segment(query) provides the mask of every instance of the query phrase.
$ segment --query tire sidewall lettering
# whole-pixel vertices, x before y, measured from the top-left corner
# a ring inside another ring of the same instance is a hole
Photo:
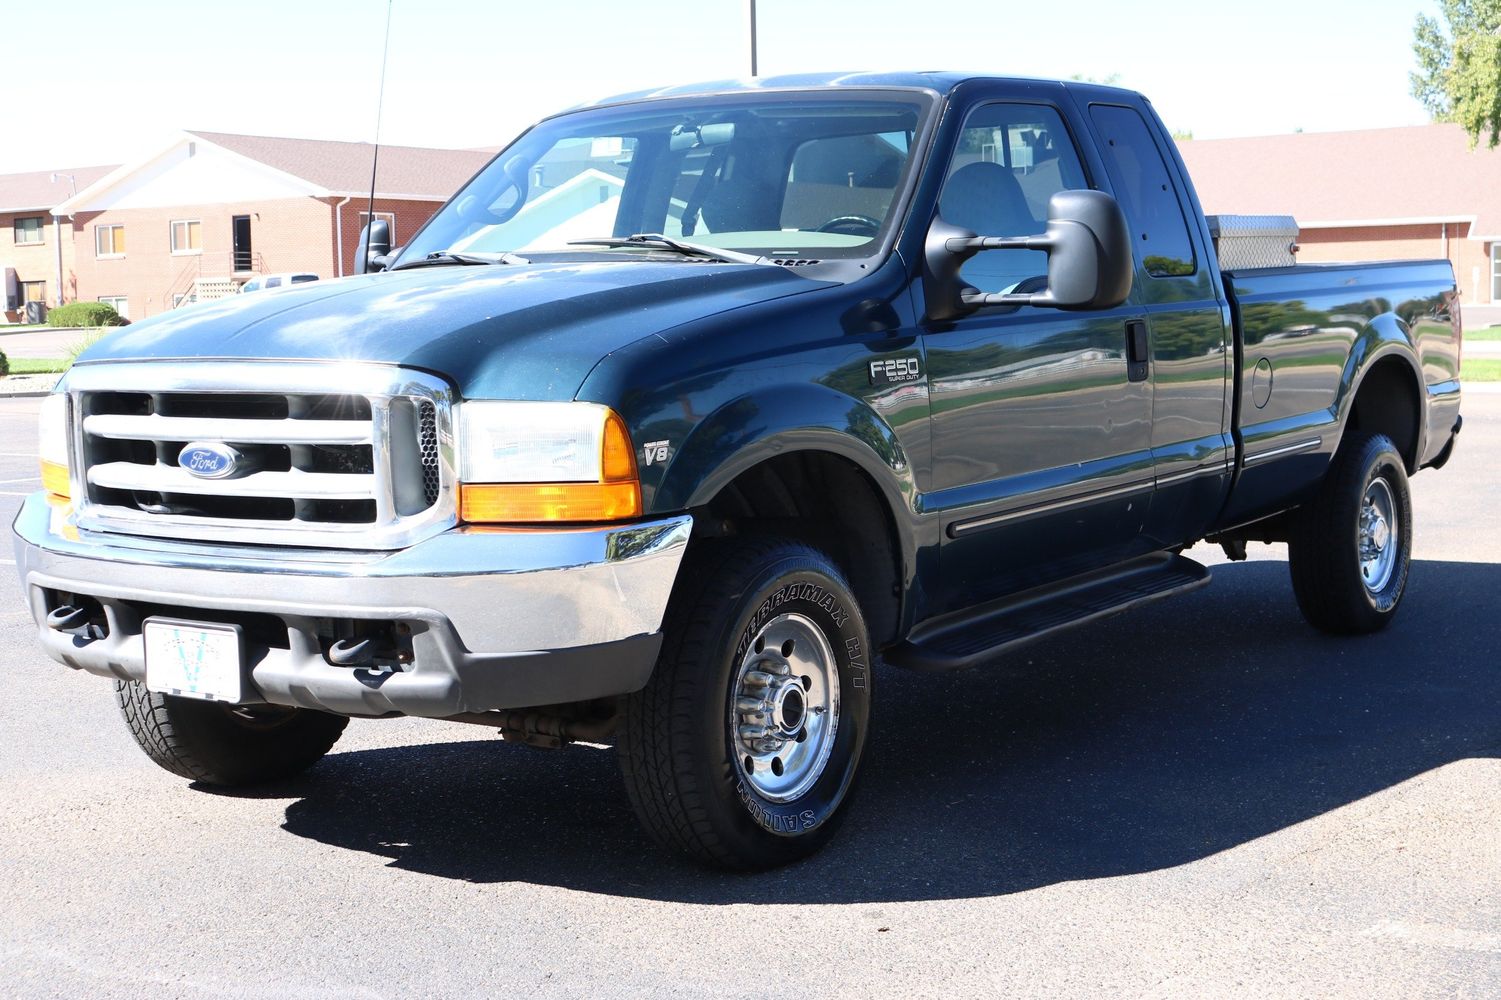
[[[831,782],[846,787],[852,777],[851,761],[839,759],[842,748],[851,737],[853,701],[869,698],[869,667],[859,614],[853,614],[847,599],[811,573],[795,573],[762,598],[739,631],[730,662],[731,675],[761,628],[778,615],[795,612],[809,618],[823,632],[833,653],[842,691],[840,729],[834,753],[817,783],[803,798],[789,802],[775,802],[762,798],[741,779],[733,762],[728,763],[734,779],[734,794],[749,820],[768,833],[783,837],[803,836],[818,829],[836,813],[844,794],[826,795]],[[731,745],[726,752],[735,753]]]

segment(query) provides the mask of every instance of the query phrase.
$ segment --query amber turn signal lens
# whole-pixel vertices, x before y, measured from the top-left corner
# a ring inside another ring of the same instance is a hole
[[[602,446],[602,479],[607,483],[634,482],[638,479],[633,446],[622,418],[611,410],[607,415],[604,430]]]
[[[41,465],[41,478],[43,487],[46,492],[63,497],[69,497],[71,488],[70,477],[67,467],[60,464],[42,460]]]
[[[622,520],[641,515],[641,497],[639,485],[635,480],[627,482],[534,484],[460,484],[460,519],[467,522],[505,523],[588,522]]]

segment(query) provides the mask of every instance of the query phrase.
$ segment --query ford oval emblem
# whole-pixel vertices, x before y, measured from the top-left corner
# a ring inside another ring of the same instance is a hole
[[[207,479],[221,479],[229,477],[235,472],[241,461],[243,456],[233,448],[225,444],[213,442],[193,442],[184,446],[178,458],[178,465],[196,477]]]

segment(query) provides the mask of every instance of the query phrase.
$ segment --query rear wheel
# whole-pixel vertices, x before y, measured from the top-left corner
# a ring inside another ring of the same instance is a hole
[[[1412,507],[1404,460],[1386,435],[1366,434],[1353,437],[1342,444],[1315,499],[1295,516],[1289,543],[1289,562],[1295,594],[1304,616],[1314,626],[1337,635],[1369,633],[1384,628],[1393,618],[1405,592],[1411,559]]]
[[[804,544],[774,539],[738,539],[701,546],[691,559],[664,628],[666,640],[650,684],[628,699],[618,748],[627,789],[642,824],[661,843],[706,864],[741,870],[771,868],[812,854],[832,836],[848,802],[867,736],[871,693],[868,632],[848,585],[829,558]]]
[[[116,697],[126,724],[141,749],[159,766],[182,777],[212,785],[235,786],[274,781],[301,772],[327,754],[347,726],[348,718],[310,710],[278,706],[237,706],[150,692],[141,682],[116,681]]]

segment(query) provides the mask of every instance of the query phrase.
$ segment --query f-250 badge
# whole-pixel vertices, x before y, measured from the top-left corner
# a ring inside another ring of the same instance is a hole
[[[871,385],[887,385],[909,383],[921,378],[920,361],[915,357],[897,358],[877,359],[869,362],[869,375]]]

